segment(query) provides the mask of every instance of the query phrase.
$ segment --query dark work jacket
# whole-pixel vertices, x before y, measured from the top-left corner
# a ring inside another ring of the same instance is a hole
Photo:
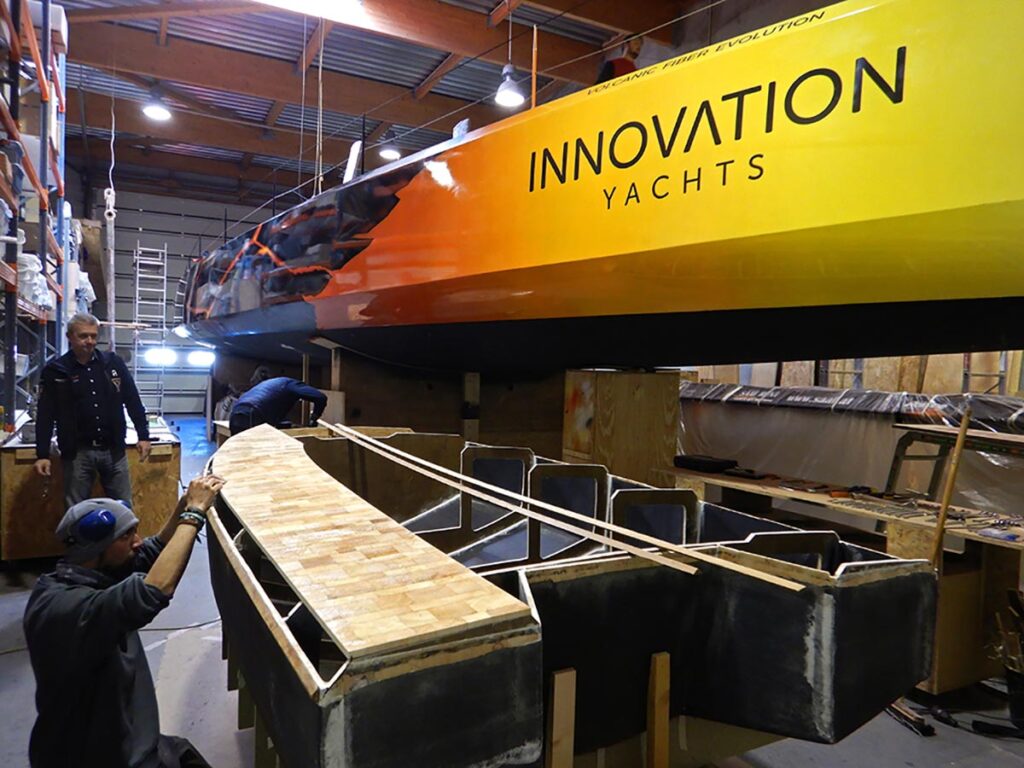
[[[276,426],[283,421],[298,400],[305,400],[313,403],[311,418],[314,422],[321,416],[327,404],[327,396],[319,390],[298,380],[285,377],[275,377],[260,383],[242,395],[232,408],[232,413],[245,411],[249,409],[257,411],[262,417],[263,422]]]
[[[631,60],[625,57],[619,57],[604,62],[599,74],[596,84],[598,84],[635,72],[637,68],[636,64]]]
[[[73,459],[77,452],[77,427],[71,377],[76,361],[71,351],[47,363],[41,375],[40,396],[37,412],[36,453],[38,459],[49,458],[53,428],[56,423],[58,445],[65,462]],[[110,429],[110,451],[116,460],[125,452],[126,421],[123,413],[126,407],[137,432],[139,440],[150,440],[145,412],[136,385],[123,360],[115,354],[96,350],[104,374],[101,385],[104,389],[101,399],[106,409],[106,421]]]
[[[37,718],[30,737],[29,756],[32,768],[149,768],[158,766],[159,722],[155,689],[138,631],[169,604],[169,598],[155,587],[144,582],[144,573],[137,572],[118,582],[100,572],[60,560],[56,572],[42,575],[35,585],[25,610],[24,629],[37,688],[36,695]],[[165,546],[155,537],[149,537],[136,554],[135,570],[147,571]]]

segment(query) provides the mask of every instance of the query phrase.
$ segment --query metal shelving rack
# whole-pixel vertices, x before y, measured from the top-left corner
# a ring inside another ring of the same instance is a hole
[[[0,125],[6,134],[6,143],[16,146],[21,161],[13,164],[10,182],[0,174],[0,193],[12,211],[7,233],[3,239],[3,258],[0,264],[0,281],[3,285],[2,319],[3,335],[3,365],[2,384],[3,432],[14,432],[19,405],[25,407],[33,401],[42,368],[51,355],[61,352],[64,346],[64,290],[67,268],[64,257],[69,231],[64,215],[64,90],[65,56],[52,48],[51,1],[41,1],[41,33],[38,41],[28,0],[0,0],[0,21],[7,26],[9,45],[6,77],[0,79],[9,88],[9,101],[0,98]],[[52,322],[48,311],[18,296],[18,234],[24,202],[24,183],[26,179],[39,198],[39,238],[38,255],[47,281],[56,298]],[[21,101],[21,71],[25,44],[33,62],[38,85],[40,116],[39,156],[36,162],[29,156],[26,142],[18,129]],[[18,346],[23,339],[32,350],[30,367],[24,375],[16,373]],[[55,98],[58,105],[56,124],[50,125],[51,102]],[[56,235],[51,228],[51,211],[55,211]],[[51,129],[54,133],[57,150],[51,147]]]

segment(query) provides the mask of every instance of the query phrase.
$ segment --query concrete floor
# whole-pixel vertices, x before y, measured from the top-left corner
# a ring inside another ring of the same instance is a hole
[[[253,762],[253,732],[236,730],[237,694],[226,691],[226,664],[221,660],[220,626],[209,582],[205,535],[198,545],[173,602],[144,633],[144,642],[156,682],[163,732],[188,737],[216,768],[248,768]],[[784,740],[719,763],[719,768],[932,768],[939,765],[960,768],[1019,768],[1024,765],[1024,740],[984,737],[932,721],[937,733],[931,738],[919,737],[883,713],[838,745],[828,746]],[[52,563],[27,563],[21,572],[8,571],[0,589],[0,767],[27,768],[27,744],[34,717],[34,683],[21,628],[21,618],[35,575],[52,567]],[[194,417],[174,418],[182,443],[182,481],[186,482],[201,470],[214,446],[206,441],[201,419]],[[1005,701],[978,688],[942,699],[938,704],[955,713],[961,710],[983,711],[997,717],[1006,717]],[[955,715],[968,725],[973,716],[965,713]]]

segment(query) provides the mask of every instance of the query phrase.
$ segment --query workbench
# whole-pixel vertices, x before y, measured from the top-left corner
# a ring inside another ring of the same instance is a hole
[[[42,478],[34,470],[36,455],[35,445],[14,437],[0,447],[0,560],[15,560],[60,555],[63,549],[54,536],[54,531],[64,513],[63,474],[59,453],[52,451],[52,477]],[[140,462],[136,446],[138,437],[132,428],[128,429],[126,450],[133,492],[133,510],[140,521],[139,531],[142,536],[156,534],[178,500],[180,483],[180,442],[161,420],[151,424],[152,451],[147,462]],[[98,481],[93,489],[93,496],[104,496]]]
[[[943,425],[898,423],[892,426],[905,432],[897,443],[885,490],[889,493],[895,492],[901,470],[906,461],[934,462],[928,489],[928,498],[933,499],[937,498],[942,478],[947,468],[952,450],[958,435],[959,429]],[[995,453],[1024,458],[1024,435],[969,429],[966,434],[963,451]],[[917,442],[938,446],[935,454],[908,454],[908,450]]]
[[[1024,528],[1007,516],[988,515],[978,520],[1005,519],[1007,526],[997,529],[1020,537],[1016,542],[984,535],[970,521],[979,511],[952,507],[946,529],[946,552],[941,569],[933,673],[920,687],[932,694],[953,690],[1002,673],[999,662],[991,658],[987,646],[996,636],[995,612],[1006,610],[1006,592],[1019,586],[1024,539]],[[825,487],[815,492],[817,484],[802,480],[771,477],[751,479],[687,470],[662,470],[663,486],[693,489],[701,499],[762,517],[797,516],[805,519],[799,526],[814,529],[836,527],[834,511],[875,521],[876,534],[883,537],[886,553],[906,558],[929,559],[934,538],[937,505],[914,506],[852,494],[850,498],[834,498]],[[962,549],[962,554],[950,553],[949,549]],[[776,504],[794,502],[783,509]]]

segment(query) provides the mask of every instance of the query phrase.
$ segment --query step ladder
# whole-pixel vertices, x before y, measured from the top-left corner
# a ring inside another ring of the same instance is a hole
[[[998,368],[996,372],[972,372],[972,353],[964,353],[963,358],[962,383],[962,392],[967,393],[971,391],[971,378],[995,379],[995,383],[985,391],[985,395],[996,389],[999,395],[1005,395],[1007,391],[1008,365],[1008,355],[1007,351],[1000,351],[998,359]]]
[[[166,313],[167,291],[167,245],[160,249],[146,248],[137,243],[133,253],[133,260],[135,279],[134,314],[133,374],[144,406],[148,414],[163,415],[164,371],[162,366],[148,364],[145,359],[146,352],[150,349],[164,346],[167,329]]]

